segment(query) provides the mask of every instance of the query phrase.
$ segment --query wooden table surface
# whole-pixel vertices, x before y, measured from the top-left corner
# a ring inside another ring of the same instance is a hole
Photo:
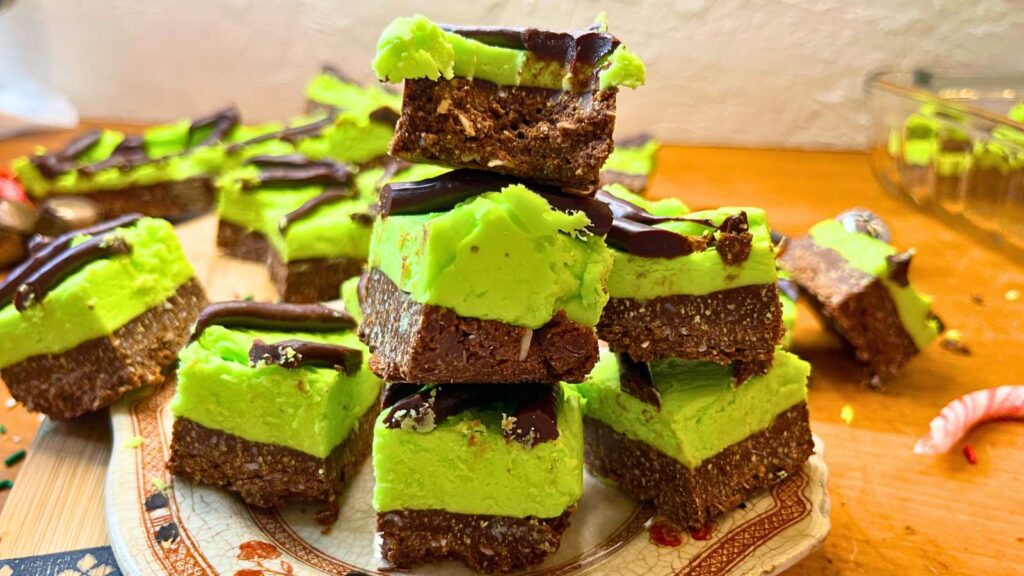
[[[860,386],[856,368],[802,303],[793,350],[814,365],[809,404],[814,432],[824,440],[829,468],[833,530],[822,547],[791,570],[791,574],[1023,574],[1024,567],[1024,425],[1018,422],[993,423],[973,432],[967,439],[977,452],[978,464],[970,465],[959,451],[935,458],[913,455],[912,444],[946,402],[968,391],[998,385],[1024,383],[1024,299],[1012,303],[1003,297],[1009,289],[1024,290],[1024,269],[885,194],[872,178],[864,154],[669,147],[663,151],[651,195],[684,199],[692,208],[752,204],[766,208],[773,228],[793,236],[855,204],[872,208],[890,222],[897,246],[919,248],[911,276],[918,288],[935,296],[935,309],[949,327],[959,329],[974,354],[962,357],[933,344],[882,392]],[[36,434],[40,419],[18,407],[0,409],[0,421],[8,430],[0,439],[3,455],[27,446],[36,433],[27,461],[0,472],[0,477],[17,479],[0,516],[0,559],[106,544],[102,507],[103,476],[109,453],[109,424],[104,413],[71,423],[45,423]],[[271,293],[260,266],[223,259],[213,245],[215,219],[207,216],[178,228],[187,252],[213,301],[250,293]],[[0,167],[38,142],[49,144],[63,141],[65,134],[0,142]],[[846,405],[853,407],[854,419],[847,425],[839,415]]]

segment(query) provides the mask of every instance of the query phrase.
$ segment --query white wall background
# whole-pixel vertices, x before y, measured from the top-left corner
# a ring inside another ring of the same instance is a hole
[[[153,120],[202,113],[231,100],[238,104],[249,121],[276,118],[298,111],[302,105],[301,86],[323,61],[335,62],[355,76],[370,80],[369,63],[378,33],[394,16],[420,12],[442,22],[578,27],[587,25],[600,9],[609,12],[613,31],[646,60],[649,72],[648,87],[620,95],[620,135],[646,128],[668,141],[745,146],[852,148],[862,143],[861,81],[867,71],[883,67],[941,65],[948,68],[1023,71],[1024,3],[1018,0],[530,0],[519,2],[496,0],[418,2],[398,0],[17,0],[10,10],[0,13],[0,82],[11,82],[28,75],[66,92],[84,116]]]

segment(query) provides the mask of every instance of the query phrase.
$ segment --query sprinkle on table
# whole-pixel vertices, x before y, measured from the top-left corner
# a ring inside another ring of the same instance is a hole
[[[162,491],[166,490],[168,486],[166,482],[162,478],[154,477],[150,480],[152,484],[157,490]]]
[[[975,465],[979,462],[975,451],[970,444],[965,444],[963,447],[963,454],[968,463]]]
[[[846,404],[841,408],[840,417],[843,422],[848,425],[851,425],[854,419],[855,415],[855,411],[852,405]]]
[[[941,344],[942,348],[955,354],[968,356],[972,354],[968,345],[964,342],[960,331],[956,329],[948,329],[943,334]]]
[[[138,448],[144,444],[145,438],[141,436],[136,435],[128,439],[124,444],[125,448],[134,449]]]
[[[1004,299],[1009,302],[1015,302],[1019,300],[1021,296],[1020,290],[1015,289],[1011,289],[1006,291],[1004,295]]]
[[[6,457],[4,461],[6,467],[11,467],[15,465],[25,458],[27,453],[25,449],[21,449]]]
[[[8,479],[0,480],[0,491],[5,491],[13,488],[14,484],[12,480]]]
[[[6,435],[7,431],[6,426],[2,424],[0,424],[0,435]]]

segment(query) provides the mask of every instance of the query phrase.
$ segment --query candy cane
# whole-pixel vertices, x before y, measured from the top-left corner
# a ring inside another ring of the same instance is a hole
[[[1024,386],[1016,385],[984,389],[967,394],[953,401],[943,408],[938,416],[931,421],[929,432],[918,440],[913,451],[918,454],[937,454],[946,452],[951,448],[975,425],[990,420],[1010,418],[1024,418]]]

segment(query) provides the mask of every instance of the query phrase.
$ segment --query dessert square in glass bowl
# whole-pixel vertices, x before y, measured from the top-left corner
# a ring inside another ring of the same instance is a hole
[[[947,222],[984,240],[1019,261],[1024,263],[1024,76],[964,75],[919,70],[910,72],[885,71],[872,74],[864,81],[869,119],[868,143],[871,166],[877,178],[887,190],[938,216]]]

